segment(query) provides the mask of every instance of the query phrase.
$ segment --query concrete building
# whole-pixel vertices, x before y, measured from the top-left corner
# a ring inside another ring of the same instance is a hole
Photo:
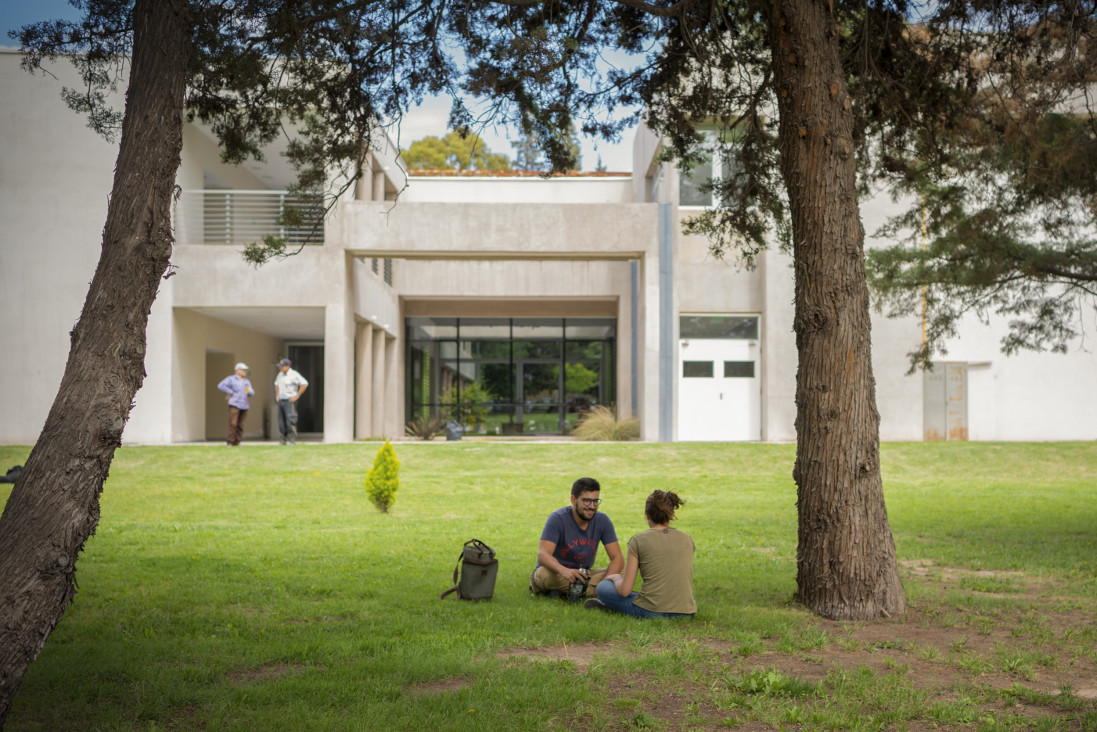
[[[280,231],[275,220],[292,177],[278,155],[236,168],[222,164],[209,131],[188,123],[185,128],[172,276],[163,281],[150,318],[145,381],[124,434],[126,443],[167,444],[223,438],[225,399],[214,387],[241,360],[251,365],[256,392],[245,440],[275,435],[272,386],[277,358],[288,356],[311,383],[301,406],[301,430],[331,442],[383,436],[400,439],[413,417],[459,412],[471,431],[488,435],[563,435],[592,404],[615,404],[620,414],[639,417],[643,440],[794,440],[796,352],[792,328],[793,273],[788,257],[775,250],[763,254],[755,271],[741,271],[710,256],[706,241],[682,234],[680,223],[706,202],[674,168],[658,162],[659,141],[646,129],[636,133],[632,174],[582,174],[550,179],[517,175],[407,175],[391,146],[372,151],[371,174],[349,193],[297,255],[253,269],[239,256],[242,245],[267,233],[282,233],[306,243],[305,231]],[[18,54],[0,51],[2,169],[0,207],[5,224],[0,242],[0,330],[9,380],[0,443],[30,444],[37,438],[59,383],[68,351],[68,332],[77,318],[98,258],[116,147],[93,134],[58,96],[62,83],[74,84],[66,65],[53,69],[59,78],[33,77],[18,69]],[[1002,328],[972,322],[950,346],[947,362],[930,374],[909,374],[906,354],[920,343],[920,318],[874,318],[873,349],[882,439],[1064,440],[1097,438],[1097,394],[1085,386],[1097,379],[1097,357],[1081,339],[1068,354],[1028,354],[1007,358],[997,350]],[[861,203],[865,229],[871,234],[893,208],[883,195]]]

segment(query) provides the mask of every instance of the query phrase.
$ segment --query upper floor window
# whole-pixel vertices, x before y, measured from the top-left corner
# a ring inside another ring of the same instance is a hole
[[[686,207],[709,207],[715,204],[716,194],[709,186],[713,179],[723,179],[735,173],[738,163],[731,151],[720,147],[717,141],[718,130],[713,129],[702,131],[706,138],[707,159],[687,171],[679,171],[679,205]],[[733,131],[729,135],[735,136],[737,133]]]

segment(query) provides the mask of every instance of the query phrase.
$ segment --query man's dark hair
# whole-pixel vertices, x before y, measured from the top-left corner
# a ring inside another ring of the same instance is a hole
[[[588,492],[600,492],[600,484],[596,479],[586,477],[576,480],[573,484],[571,494],[574,497],[578,497],[581,493]]]

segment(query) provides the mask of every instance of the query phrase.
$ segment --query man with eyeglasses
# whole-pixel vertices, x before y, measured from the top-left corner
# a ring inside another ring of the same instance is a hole
[[[624,565],[624,559],[611,519],[598,511],[600,502],[600,484],[596,479],[584,477],[574,482],[571,493],[571,504],[549,514],[541,536],[536,567],[530,578],[530,590],[535,594],[543,594],[553,597],[566,597],[573,582],[589,579],[586,596],[594,597],[596,585],[607,575],[621,572]],[[609,567],[592,570],[599,543],[603,545],[609,558]]]

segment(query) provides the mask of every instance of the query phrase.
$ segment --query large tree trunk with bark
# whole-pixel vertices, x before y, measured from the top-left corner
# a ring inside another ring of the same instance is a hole
[[[859,218],[851,104],[839,56],[839,28],[826,0],[772,0],[769,19],[774,71],[778,99],[782,166],[790,203],[794,243],[795,281],[795,330],[799,362],[796,393],[798,442],[794,478],[798,488],[798,523],[797,580],[799,600],[814,613],[833,619],[868,619],[900,615],[906,612],[905,592],[898,575],[894,543],[887,518],[879,464],[879,423],[871,359],[869,301],[864,258],[864,231]]]
[[[42,432],[0,517],[0,722],[2,726],[26,669],[35,658],[76,592],[75,562],[87,538],[95,531],[99,518],[99,496],[137,391],[143,381],[147,318],[172,250],[170,208],[182,142],[182,114],[187,62],[190,47],[190,19],[187,0],[137,0],[134,12],[134,46],[122,133],[100,257],[79,321],[71,333],[71,349],[62,382]]]

